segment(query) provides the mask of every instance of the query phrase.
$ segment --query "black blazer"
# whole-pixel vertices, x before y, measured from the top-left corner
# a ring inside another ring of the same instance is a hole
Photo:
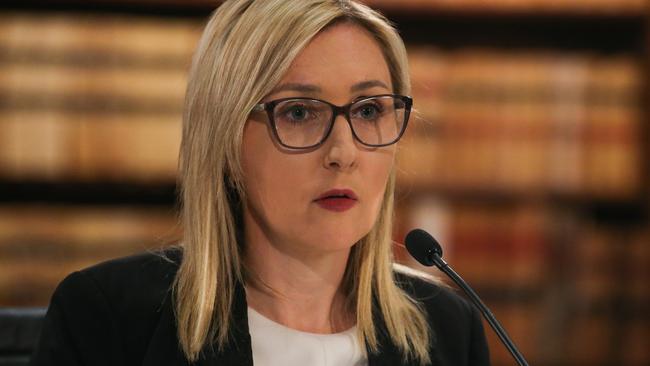
[[[150,253],[109,261],[71,274],[59,284],[52,297],[38,345],[31,361],[33,366],[58,365],[117,365],[121,366],[134,365],[158,366],[165,365],[190,365],[179,348],[170,288],[180,261],[180,251],[175,250],[165,252],[166,259],[158,253]],[[489,365],[489,358],[481,320],[476,310],[463,299],[448,289],[415,278],[395,274],[399,284],[413,297],[423,302],[433,334],[432,354],[433,364],[442,366]],[[253,365],[250,336],[248,330],[247,307],[243,286],[237,286],[235,293],[233,316],[235,329],[234,342],[220,352],[207,345],[195,365],[217,366],[228,365]],[[369,354],[369,366],[381,366],[409,365],[414,363],[404,363],[401,355],[388,337],[383,319],[377,318],[377,326],[381,349],[379,354]]]

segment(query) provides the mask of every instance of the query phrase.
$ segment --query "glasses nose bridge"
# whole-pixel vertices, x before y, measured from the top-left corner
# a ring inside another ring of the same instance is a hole
[[[339,115],[343,115],[350,129],[350,133],[352,134],[352,139],[359,142],[363,143],[357,136],[352,125],[351,118],[349,118],[349,110],[353,103],[341,106],[336,105],[330,102],[322,101],[326,104],[331,108],[332,113],[329,125],[323,138],[321,141],[321,143],[329,139],[333,131],[336,120]]]
[[[335,122],[336,122],[336,118],[340,115],[343,115],[349,126],[351,130],[354,137],[356,138],[356,134],[355,134],[351,119],[349,115],[349,111],[352,105],[352,103],[346,105],[340,106],[334,104],[328,103],[332,109],[331,126],[332,130]]]

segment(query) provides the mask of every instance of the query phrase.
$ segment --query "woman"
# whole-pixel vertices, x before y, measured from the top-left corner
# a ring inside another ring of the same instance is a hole
[[[33,365],[318,365],[483,365],[489,363],[481,322],[475,310],[452,292],[393,265],[391,253],[395,144],[405,130],[411,105],[406,53],[398,34],[381,15],[356,2],[339,0],[236,0],[223,3],[210,19],[193,60],[186,97],[180,164],[180,180],[184,234],[180,249],[111,261],[70,275],[56,288]]]

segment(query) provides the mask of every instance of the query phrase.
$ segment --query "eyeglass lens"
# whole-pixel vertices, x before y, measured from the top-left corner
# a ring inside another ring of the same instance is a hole
[[[329,129],[332,122],[333,110],[329,104],[320,101],[308,99],[293,99],[280,102],[275,106],[273,114],[278,137],[284,145],[297,148],[313,146],[320,143]],[[382,145],[392,143],[399,137],[406,119],[406,108],[403,100],[390,96],[379,96],[358,101],[350,106],[349,117],[355,135],[363,143],[369,145]]]

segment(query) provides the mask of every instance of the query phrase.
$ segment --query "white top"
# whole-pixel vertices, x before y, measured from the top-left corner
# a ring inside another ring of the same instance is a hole
[[[248,321],[252,344],[253,362],[255,366],[367,366],[367,361],[356,338],[356,326],[340,333],[330,334],[319,334],[304,332],[292,329],[270,320],[248,306]]]

